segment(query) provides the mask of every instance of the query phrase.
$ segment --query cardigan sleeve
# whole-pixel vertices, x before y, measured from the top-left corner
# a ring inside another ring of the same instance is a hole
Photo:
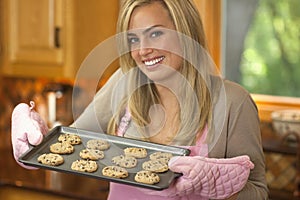
[[[253,170],[251,170],[248,180],[244,188],[239,193],[237,199],[242,200],[262,199],[260,200],[268,199],[268,191],[265,174],[265,160],[262,143],[259,118],[257,108],[249,93],[237,84],[225,82],[226,94],[226,113],[223,128],[217,142],[209,154],[209,157],[221,157],[230,158],[242,155],[248,155],[255,166]]]
[[[83,112],[70,126],[82,129],[98,132],[106,132],[109,121],[111,118],[113,114],[112,109],[112,98],[114,98],[113,93],[114,95],[114,87],[118,82],[121,78],[123,73],[119,68],[109,79],[106,83],[96,94],[92,102],[87,106]]]
[[[262,143],[259,118],[258,117],[257,108],[250,95],[247,95],[244,100],[240,107],[238,107],[236,111],[233,111],[230,117],[228,136],[227,156],[230,157],[236,156],[238,154],[244,154],[248,155],[255,166],[251,172],[247,183],[243,190],[238,194],[238,199],[248,200],[247,199],[268,199],[268,192],[265,174],[265,160],[263,151],[262,147]]]

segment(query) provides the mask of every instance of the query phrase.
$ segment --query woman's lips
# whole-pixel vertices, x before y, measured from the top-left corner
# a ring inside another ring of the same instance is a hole
[[[157,64],[164,60],[165,57],[163,56],[159,57],[156,58],[143,61],[143,62],[146,66],[148,68],[152,68]]]

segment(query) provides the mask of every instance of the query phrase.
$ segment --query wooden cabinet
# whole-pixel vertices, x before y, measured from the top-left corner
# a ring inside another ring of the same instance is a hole
[[[61,31],[64,30],[63,16],[64,10],[63,2],[60,0],[10,0],[10,39],[11,49],[9,59],[11,63],[21,63],[44,64],[62,65],[64,55],[62,42]]]
[[[67,1],[59,0],[3,0],[1,8],[2,16],[5,20],[2,24],[3,28],[1,30],[3,36],[1,41],[2,49],[2,70],[4,75],[32,77],[43,76],[48,77],[65,76],[63,68],[69,64],[67,59],[68,55],[66,53],[69,48],[66,34],[72,30],[72,21],[68,23],[66,19],[72,17],[66,15],[67,5],[68,5]],[[69,14],[72,15],[71,11]]]
[[[1,42],[0,47],[0,52],[1,72],[5,75],[11,76],[26,77],[74,78],[78,69],[86,54],[94,48],[99,43],[115,33],[118,9],[118,0],[103,1],[93,0],[88,1],[74,0],[0,0],[1,33],[0,38]]]
[[[268,122],[261,122],[262,140],[263,148],[265,156],[266,166],[266,178],[269,190],[269,199],[278,199],[283,200],[287,199],[291,200],[296,199],[300,199],[300,159],[300,138],[296,134],[292,133],[288,133],[283,137],[279,137],[275,132],[273,128],[272,123]],[[287,136],[294,135],[297,140],[292,140]]]

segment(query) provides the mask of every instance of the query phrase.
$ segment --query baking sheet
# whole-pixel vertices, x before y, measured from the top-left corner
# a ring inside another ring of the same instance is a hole
[[[161,190],[169,187],[170,184],[175,178],[181,175],[170,170],[163,173],[157,173],[160,177],[160,182],[153,185],[145,184],[136,182],[134,179],[135,174],[142,169],[142,163],[149,160],[149,155],[158,151],[171,153],[175,156],[187,156],[191,152],[187,149],[171,146],[164,145],[115,136],[84,130],[63,126],[57,126],[48,133],[41,144],[32,148],[20,157],[19,161],[27,165],[52,170],[69,173],[77,174],[94,178],[102,179],[115,182],[157,190]],[[108,141],[111,145],[109,149],[104,151],[105,155],[104,159],[96,161],[98,165],[97,171],[91,173],[75,171],[70,168],[73,161],[80,159],[79,152],[86,147],[87,141],[92,139],[102,139]],[[133,168],[127,168],[129,175],[128,177],[123,179],[108,177],[102,175],[102,170],[105,166],[114,165],[111,160],[115,156],[121,155],[126,147],[134,147],[145,148],[147,151],[147,158],[139,158],[137,166]],[[64,133],[76,134],[81,137],[82,143],[79,145],[74,145],[75,150],[72,154],[62,155],[64,158],[64,164],[57,166],[50,166],[39,163],[36,158],[45,153],[50,153],[50,145],[57,142],[59,135]]]

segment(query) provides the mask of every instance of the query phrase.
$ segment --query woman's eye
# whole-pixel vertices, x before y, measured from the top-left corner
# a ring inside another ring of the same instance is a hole
[[[163,33],[162,31],[155,31],[151,33],[151,37],[153,38],[161,36]]]
[[[135,44],[139,42],[139,39],[137,38],[131,37],[133,38],[128,38],[128,41],[130,45],[131,45]]]

